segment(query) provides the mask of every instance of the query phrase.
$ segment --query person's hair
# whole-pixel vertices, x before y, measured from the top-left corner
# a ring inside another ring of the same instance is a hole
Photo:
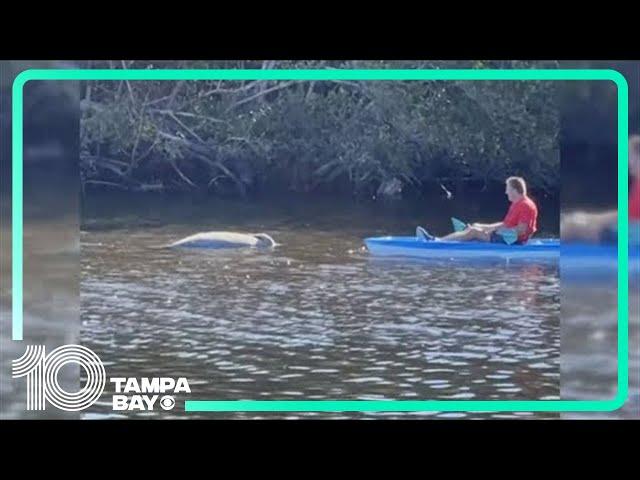
[[[517,177],[513,176],[514,177],[510,177],[505,181],[508,185],[522,195],[527,195],[527,188],[525,180],[521,177]]]

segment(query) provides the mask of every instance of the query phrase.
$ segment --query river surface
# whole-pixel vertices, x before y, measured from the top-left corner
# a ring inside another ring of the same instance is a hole
[[[460,215],[460,206],[450,202],[430,202],[410,207],[379,204],[365,206],[317,201],[261,202],[257,203],[100,198],[84,204],[81,235],[73,216],[51,217],[50,211],[74,210],[60,207],[57,193],[40,197],[31,191],[25,201],[25,342],[47,345],[47,351],[66,343],[81,343],[95,350],[105,362],[109,376],[187,376],[193,393],[179,396],[175,410],[151,413],[155,418],[293,418],[306,417],[337,418],[465,418],[558,418],[555,413],[412,413],[347,414],[181,413],[184,399],[448,399],[518,399],[555,398],[591,400],[611,398],[616,392],[617,358],[617,313],[615,275],[558,281],[558,269],[540,265],[466,265],[371,259],[361,245],[363,237],[382,234],[410,234],[418,222],[439,234],[447,232],[449,215]],[[72,418],[77,416],[50,408],[41,413],[24,411],[25,382],[10,378],[10,361],[22,355],[25,343],[10,340],[11,244],[6,201],[2,202],[1,238],[1,340],[0,417],[5,418]],[[272,252],[209,252],[154,250],[149,248],[200,230],[269,231],[281,245]],[[629,332],[630,396],[622,410],[605,413],[564,413],[563,418],[638,418],[640,414],[640,286],[637,277],[630,282]],[[99,403],[83,414],[83,418],[117,418],[126,416],[110,410],[110,386]],[[473,205],[469,216],[482,221],[501,216],[501,206]],[[78,389],[77,372],[67,371],[62,383],[70,392]],[[558,226],[545,221],[547,209],[543,208],[542,235],[555,235]],[[82,251],[75,254],[79,237]]]
[[[158,202],[135,199],[124,202],[97,201],[84,206],[81,239],[81,342],[101,356],[109,376],[188,377],[192,393],[178,395],[175,410],[125,414],[133,416],[217,418],[341,418],[422,416],[444,418],[558,417],[553,413],[368,413],[182,413],[184,400],[281,399],[389,399],[524,400],[560,398],[560,285],[557,265],[453,264],[407,260],[375,260],[368,255],[361,240],[368,236],[411,233],[419,223],[442,235],[450,229],[449,216],[458,210],[452,202],[423,206],[363,205],[291,200],[285,202],[175,201]],[[226,230],[269,233],[280,244],[272,251],[239,250],[235,251],[159,250],[153,248],[199,231]],[[85,414],[85,418],[114,418],[122,415],[111,410],[112,385],[108,385],[104,397]],[[554,219],[547,215],[548,228],[551,235]],[[501,206],[493,209],[500,218]]]
[[[593,278],[567,279],[563,269],[561,302],[562,306],[562,317],[561,389],[562,397],[568,399],[593,400],[603,400],[615,398],[618,388],[618,314],[615,272],[600,272],[600,276],[590,275]],[[563,414],[561,418],[584,419],[640,419],[640,281],[636,273],[629,279],[628,336],[629,340],[628,351],[628,397],[622,408],[612,412],[568,412]]]

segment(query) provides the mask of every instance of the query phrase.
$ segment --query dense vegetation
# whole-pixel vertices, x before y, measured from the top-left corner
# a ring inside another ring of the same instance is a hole
[[[498,189],[505,174],[523,173],[536,190],[559,195],[558,161],[561,155],[563,179],[567,173],[582,175],[574,183],[616,174],[616,88],[609,82],[294,82],[30,82],[25,89],[24,118],[26,176],[38,169],[78,176],[78,99],[82,98],[81,147],[81,173],[84,187],[137,190],[183,190],[213,194],[240,194],[259,190],[280,191],[328,191],[376,195],[377,191],[417,193],[458,186],[468,190],[494,184]],[[615,68],[627,76],[630,96],[630,119],[639,118],[638,63],[594,61],[570,62],[428,62],[424,61],[344,62],[264,62],[260,61],[194,62],[77,62],[67,65],[56,62],[0,62],[0,117],[2,158],[10,158],[11,83],[18,72],[26,68],[481,68]],[[11,161],[1,162],[2,178],[10,178]]]
[[[256,190],[309,192],[314,191],[347,192],[359,195],[394,194],[470,183],[482,188],[511,174],[522,174],[539,190],[554,191],[559,185],[559,143],[560,121],[557,82],[468,82],[460,81],[404,82],[222,81],[155,82],[100,81],[84,83],[81,95],[81,172],[84,186],[100,186],[133,190],[189,190],[219,194],[246,194]],[[240,61],[227,62],[91,62],[92,68],[557,68],[556,62],[409,62]]]

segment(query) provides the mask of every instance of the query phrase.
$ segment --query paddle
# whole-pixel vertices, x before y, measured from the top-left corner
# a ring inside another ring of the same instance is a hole
[[[429,236],[426,231],[423,227],[418,226],[416,229],[416,237],[423,240],[429,240]]]
[[[453,226],[454,231],[457,232],[462,231],[467,228],[467,224],[466,223],[454,217],[451,218],[451,219]]]
[[[517,232],[513,229],[503,228],[499,228],[496,232],[502,236],[507,244],[510,245],[516,242],[518,238]],[[462,231],[467,228],[467,224],[464,222],[454,217],[451,218],[451,219],[455,233],[456,232]]]

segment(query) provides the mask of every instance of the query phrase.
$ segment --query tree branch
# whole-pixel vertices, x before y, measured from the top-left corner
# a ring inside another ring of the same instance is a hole
[[[239,106],[261,97],[266,94],[286,88],[294,84],[299,83],[303,83],[300,81],[287,81],[287,82],[275,86],[257,93],[240,101],[236,102],[232,105],[226,109],[225,114],[226,113],[238,107]]]
[[[202,119],[210,121],[216,123],[228,123],[227,121],[208,116],[195,114],[188,112],[173,111],[169,110],[161,109],[150,109],[149,112],[158,114],[172,116],[170,115],[180,116],[188,118]]]
[[[178,167],[175,161],[173,160],[168,161],[177,173],[183,180],[194,188],[197,188],[197,186],[184,174],[182,172]]]
[[[135,106],[135,101],[132,88],[130,84],[129,80],[125,80],[125,83],[127,87],[132,104],[134,104]],[[121,60],[121,62],[123,69],[127,69],[127,67],[124,60]]]
[[[169,115],[175,122],[190,134],[201,143],[205,143],[200,136],[199,136],[191,129],[187,126],[181,121],[171,112]]]

